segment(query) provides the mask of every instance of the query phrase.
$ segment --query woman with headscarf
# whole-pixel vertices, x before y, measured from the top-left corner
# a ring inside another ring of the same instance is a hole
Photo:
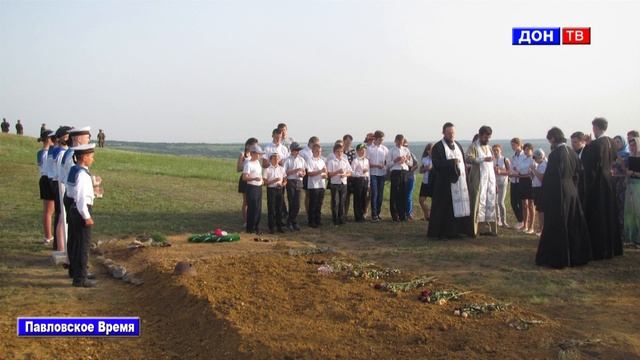
[[[624,216],[624,237],[626,241],[630,242],[637,247],[640,247],[640,169],[637,169],[630,165],[627,171],[628,180],[625,197]],[[629,145],[630,151],[629,158],[629,163],[634,162],[639,162],[640,154],[638,147],[640,144],[640,137],[634,137],[629,140]]]
[[[619,135],[613,138],[616,149],[616,160],[612,167],[612,173],[616,194],[618,213],[618,221],[623,241],[627,243],[624,233],[624,220],[625,216],[624,214],[625,196],[627,184],[627,172],[629,152],[629,147],[626,139]]]

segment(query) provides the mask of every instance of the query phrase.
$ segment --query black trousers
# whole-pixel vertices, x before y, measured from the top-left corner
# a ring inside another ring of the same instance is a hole
[[[299,213],[300,207],[300,198],[302,186],[302,180],[295,180],[289,179],[287,183],[286,188],[288,204],[288,209],[289,211],[288,216],[287,225],[297,225],[297,217]]]
[[[391,172],[390,180],[391,184],[390,203],[390,210],[393,221],[405,221],[407,213],[406,209],[407,205],[408,181],[408,171],[402,170],[395,170]]]
[[[262,205],[262,186],[259,186],[247,184],[245,192],[246,197],[247,201],[247,220],[246,229],[248,233],[255,232],[259,232],[259,225],[261,217]]]
[[[282,228],[283,224],[283,196],[282,188],[267,188],[267,196],[268,218],[268,226],[271,231],[277,226],[278,229]]]
[[[57,227],[58,222],[61,215],[62,204],[59,192],[59,185],[58,181],[52,180],[51,185],[54,197],[54,205],[55,205],[54,209],[53,236],[53,250],[56,251],[58,250],[57,245],[58,240]]]
[[[347,194],[347,185],[343,184],[330,184],[331,194],[331,198],[332,218],[334,224],[344,223],[346,218],[345,209]]]
[[[512,209],[516,218],[518,222],[523,222],[523,212],[521,199],[520,184],[518,183],[511,183],[510,194],[510,200]]]
[[[368,186],[366,177],[351,177],[353,188],[352,186],[353,196],[353,205],[354,217],[357,222],[364,221],[364,210],[366,206],[366,198],[367,190]]]
[[[71,207],[74,202],[74,200],[67,196],[67,192],[65,190],[65,193],[63,197],[63,203],[65,210],[66,214],[70,214]],[[69,216],[67,216],[67,223],[69,223]]]
[[[310,227],[316,227],[321,225],[321,210],[324,198],[325,189],[309,189],[308,194],[310,198],[309,203],[308,222]]]
[[[67,244],[67,252],[69,260],[69,275],[73,278],[74,282],[80,282],[86,280],[88,271],[88,258],[91,240],[91,227],[85,226],[85,221],[75,207],[72,207],[69,216],[69,236]],[[93,211],[89,208],[90,213]]]

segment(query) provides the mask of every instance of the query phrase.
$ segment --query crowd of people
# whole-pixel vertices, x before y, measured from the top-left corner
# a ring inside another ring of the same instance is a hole
[[[54,132],[43,126],[39,140],[43,146],[35,155],[40,174],[39,186],[40,196],[43,202],[43,220],[44,244],[53,244],[54,258],[62,256],[63,262],[68,268],[69,277],[72,278],[72,285],[79,287],[92,287],[96,285],[93,274],[88,272],[88,257],[91,238],[91,229],[93,225],[92,209],[94,198],[100,195],[100,178],[91,175],[89,169],[94,161],[95,144],[90,143],[90,127],[78,128],[62,126]]]
[[[513,228],[528,234],[537,234],[540,240],[536,262],[541,265],[559,268],[584,264],[591,260],[607,259],[623,254],[623,242],[640,247],[640,173],[637,131],[629,131],[626,140],[619,135],[612,139],[605,135],[609,123],[603,118],[595,118],[592,123],[593,138],[580,132],[572,133],[570,146],[561,129],[554,127],[546,134],[552,150],[548,153],[516,138],[511,139],[512,157],[506,158],[500,144],[490,145],[492,128],[483,125],[467,150],[455,139],[455,126],[451,123],[443,124],[443,140],[426,145],[420,159],[408,149],[408,139],[401,134],[394,136],[394,146],[384,146],[385,133],[379,130],[366,134],[362,143],[354,144],[352,136],[348,134],[333,143],[326,158],[318,137],[312,136],[304,147],[289,137],[287,124],[281,123],[272,132],[272,141],[262,148],[256,138],[248,138],[237,162],[237,171],[241,173],[238,190],[243,196],[242,211],[246,232],[260,234],[263,186],[267,188],[268,229],[270,233],[300,230],[298,218],[302,204],[306,212],[308,227],[315,228],[322,226],[322,208],[326,190],[329,190],[333,226],[344,225],[351,206],[354,222],[380,222],[385,183],[390,185],[389,214],[392,222],[403,222],[415,219],[412,202],[417,173],[422,174],[419,193],[419,201],[423,219],[428,222],[427,238],[448,239],[464,237],[497,236],[500,227]],[[507,223],[506,196],[508,192],[516,223],[512,227]],[[431,209],[426,200],[431,197]]]

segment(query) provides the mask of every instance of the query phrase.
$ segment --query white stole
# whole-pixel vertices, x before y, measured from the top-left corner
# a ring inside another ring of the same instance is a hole
[[[468,216],[470,215],[470,202],[466,178],[464,157],[462,152],[454,141],[454,150],[451,150],[444,140],[441,140],[445,150],[446,158],[449,160],[454,159],[458,159],[457,167],[458,167],[460,174],[457,182],[451,184],[451,192],[453,205],[454,217],[458,218]]]

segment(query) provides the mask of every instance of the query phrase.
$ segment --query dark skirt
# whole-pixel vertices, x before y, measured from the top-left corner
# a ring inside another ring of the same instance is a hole
[[[519,184],[520,189],[521,199],[524,200],[529,200],[534,199],[532,187],[532,179],[528,177],[524,177],[519,179],[520,186]]]
[[[305,175],[303,178],[303,188],[304,190],[308,190],[308,175]]]
[[[420,189],[419,197],[431,197],[432,195],[431,189],[429,184],[422,183]]]
[[[45,200],[55,200],[54,193],[53,195],[51,184],[48,177],[45,175],[41,176],[41,177],[39,181],[40,199]]]
[[[543,208],[542,203],[543,202],[542,195],[542,187],[532,187],[533,197],[535,207],[537,212],[543,212]]]
[[[244,194],[246,190],[247,182],[243,180],[243,174],[241,174],[239,179],[238,188],[238,193],[240,193]]]

